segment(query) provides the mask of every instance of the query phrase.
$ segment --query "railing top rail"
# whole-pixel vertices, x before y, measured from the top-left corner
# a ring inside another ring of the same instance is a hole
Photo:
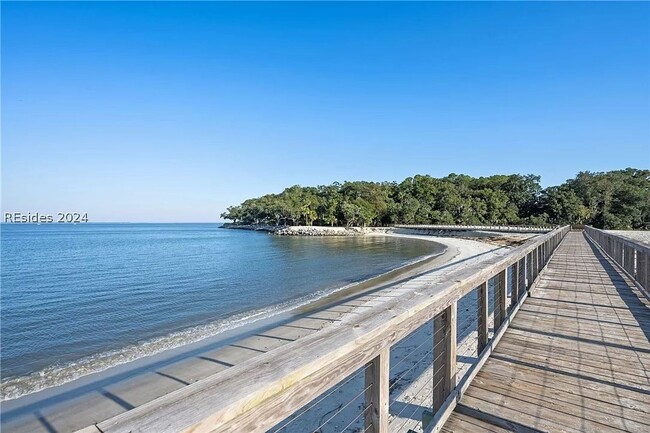
[[[650,246],[638,241],[622,236],[618,234],[611,233],[604,230],[600,229],[590,226],[585,226],[586,229],[594,231],[608,237],[614,238],[620,242],[637,250],[650,254]]]
[[[504,256],[495,257],[482,262],[480,268],[465,268],[449,274],[447,282],[427,287],[417,276],[403,285],[414,290],[359,314],[349,315],[318,332],[246,361],[98,424],[102,432],[187,431],[195,432],[230,431],[246,431],[268,429],[318,395],[374,358],[378,352],[390,346],[435,316],[479,285],[506,269],[555,236],[565,234],[570,228],[565,226],[530,240]]]
[[[556,225],[518,225],[496,224],[395,224],[396,227],[400,226],[407,227],[454,227],[492,227],[515,228],[538,228],[542,229],[551,228],[556,228],[561,227]]]
[[[559,226],[526,226],[522,225],[518,226],[512,225],[467,225],[445,224],[419,224],[415,225],[399,224],[395,224],[394,228],[413,229],[446,230],[474,230],[497,231],[508,232],[531,233],[545,233],[557,228]]]

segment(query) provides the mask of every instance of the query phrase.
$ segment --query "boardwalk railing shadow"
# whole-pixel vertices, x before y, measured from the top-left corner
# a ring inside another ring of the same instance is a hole
[[[644,295],[635,287],[633,282],[630,281],[628,277],[619,272],[616,268],[603,254],[600,249],[589,241],[589,246],[610,279],[611,283],[618,293],[620,297],[634,317],[648,340],[650,342],[650,305]]]
[[[650,431],[650,377],[647,372],[650,367],[650,342],[648,335],[650,320],[650,304],[627,274],[639,275],[638,261],[626,262],[628,269],[624,272],[580,233],[571,233],[562,244],[537,284],[534,294],[522,307],[496,348],[465,393],[445,427],[448,431],[472,433],[490,431],[490,424],[510,431],[583,431],[606,432],[627,431],[643,433]],[[487,423],[485,429],[480,428],[479,423]]]

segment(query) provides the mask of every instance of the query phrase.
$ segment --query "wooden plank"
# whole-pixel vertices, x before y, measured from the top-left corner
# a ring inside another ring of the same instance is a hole
[[[525,256],[519,261],[518,270],[519,268],[518,281],[518,294],[517,303],[523,296],[523,295],[526,290],[526,258]]]
[[[446,340],[446,372],[445,379],[446,383],[445,387],[447,396],[456,386],[457,382],[457,326],[458,322],[457,313],[457,302],[453,302],[447,309],[449,333]]]
[[[452,390],[456,385],[456,376],[457,372],[456,368],[457,318],[457,304],[453,303],[443,312],[434,319],[434,348],[440,348],[440,351],[434,350],[433,381],[434,386],[433,395],[433,408],[436,412],[443,404]]]
[[[488,329],[489,311],[488,309],[489,305],[487,281],[479,285],[477,291],[478,301],[477,303],[478,307],[478,354],[482,353],[488,342]]]
[[[638,250],[637,263],[637,280],[643,288],[647,290],[649,289],[648,284],[648,254]]]
[[[626,333],[619,327],[612,325],[599,327],[591,324],[585,325],[577,320],[562,319],[558,318],[554,323],[552,318],[540,318],[538,317],[530,320],[527,325],[532,328],[538,331],[546,331],[560,335],[565,338],[584,339],[603,344],[611,343],[617,345],[624,345],[632,348],[633,346],[637,349],[646,349],[650,350],[650,343],[642,332],[638,332],[630,330]]]
[[[551,425],[555,427],[548,431],[567,431],[599,433],[604,432],[620,432],[619,429],[602,420],[595,420],[585,416],[578,416],[564,405],[553,404],[541,399],[532,399],[520,394],[507,396],[497,390],[492,391],[476,386],[469,389],[466,395],[467,401],[463,404],[472,405],[477,409],[499,407],[499,412],[492,411],[492,413],[502,413],[510,409],[516,411],[509,419],[522,425],[537,429],[544,429]],[[630,423],[635,425],[627,431],[642,433],[647,433],[647,429],[637,429],[638,423]]]
[[[389,373],[390,349],[386,348],[366,366],[365,373],[365,424],[364,432],[375,433],[388,433],[389,407]]]
[[[495,300],[494,315],[494,320],[495,328],[498,328],[503,322],[507,313],[507,271],[505,269],[494,277],[494,296]]]
[[[606,383],[615,383],[624,387],[634,389],[645,394],[650,395],[650,383],[647,378],[637,375],[630,375],[620,372],[609,370],[607,366],[601,367],[595,367],[584,364],[576,364],[575,360],[566,361],[557,356],[548,354],[542,355],[534,353],[531,351],[513,351],[507,354],[503,352],[497,354],[493,354],[493,357],[511,363],[512,366],[524,364],[542,370],[556,372],[560,374],[571,375],[588,378]]]
[[[639,431],[650,431],[650,415],[645,411],[628,408],[612,403],[611,400],[606,402],[590,398],[590,393],[580,394],[573,394],[566,390],[560,390],[539,384],[542,378],[538,377],[536,382],[534,376],[530,377],[531,381],[519,381],[509,382],[501,376],[491,376],[487,374],[477,377],[475,383],[477,388],[496,393],[503,397],[525,401],[532,404],[549,408],[562,407],[566,413],[580,413],[591,420],[624,430],[629,428]]]
[[[597,345],[592,343],[576,342],[569,340],[562,341],[548,339],[552,342],[553,348],[560,348],[568,350],[572,350],[577,354],[582,354],[590,356],[594,353],[599,353],[604,354],[613,362],[620,360],[636,360],[640,367],[647,368],[648,360],[644,357],[640,357],[637,352],[614,347],[609,347],[601,345]],[[513,327],[510,330],[509,338],[516,334],[522,342],[531,341],[539,341],[540,337],[536,335],[531,336],[530,334]]]
[[[611,394],[600,393],[600,398],[597,392],[591,390],[581,391],[579,387],[567,387],[561,388],[552,386],[548,386],[539,380],[540,376],[527,375],[521,379],[515,379],[489,371],[481,371],[479,376],[475,380],[476,386],[489,390],[499,390],[500,394],[518,393],[550,401],[557,405],[566,405],[576,412],[580,412],[580,408],[585,408],[585,411],[598,411],[602,414],[617,414],[622,417],[617,419],[630,419],[637,423],[650,425],[650,415],[647,408],[640,405],[628,407],[617,404],[611,399]],[[606,400],[603,396],[609,396]],[[594,417],[600,417],[596,413]]]
[[[511,429],[503,428],[468,415],[454,411],[450,416],[447,422],[441,431],[447,433],[507,433],[512,431]]]
[[[492,413],[483,411],[471,406],[461,403],[457,405],[456,413],[457,413],[471,419],[475,419],[482,423],[492,425],[502,431],[518,433],[544,433],[543,431],[536,429],[509,419],[504,418]],[[468,433],[473,433],[473,430],[468,430]]]
[[[588,334],[571,336],[568,332],[561,334],[563,338],[548,338],[547,334],[554,334],[551,332],[543,331],[544,324],[540,324],[532,323],[536,330],[534,334],[527,333],[525,329],[519,328],[519,324],[514,324],[512,335],[513,339],[519,339],[523,340],[522,335],[529,341],[550,341],[552,348],[559,348],[566,347],[570,350],[588,350],[592,353],[603,353],[610,357],[617,353],[621,354],[620,359],[629,358],[638,359],[640,353],[645,351],[647,354],[647,343],[639,343],[637,347],[634,339],[630,339],[626,340],[615,338],[599,341],[597,336]],[[514,330],[522,332],[518,335]],[[591,345],[592,350],[589,350],[589,345]],[[539,333],[540,329],[543,333]],[[642,344],[646,346],[642,348]]]
[[[512,338],[502,339],[500,349],[513,353],[520,350],[540,356],[548,356],[551,352],[554,358],[560,360],[568,362],[575,361],[575,349],[572,354],[570,350],[557,348],[551,345],[545,345],[539,341],[523,341]],[[614,374],[618,373],[638,378],[635,380],[648,380],[648,374],[644,369],[638,369],[639,365],[634,363],[632,358],[625,360],[617,359],[616,362],[612,362],[612,358],[605,355],[599,356],[595,354],[580,360],[580,364],[595,368],[606,369]]]
[[[610,383],[583,379],[583,378],[570,375],[555,373],[549,371],[546,377],[540,377],[540,370],[534,366],[526,365],[517,365],[514,369],[512,364],[494,358],[490,363],[486,363],[480,373],[493,373],[516,380],[531,381],[542,383],[549,389],[563,389],[581,395],[585,393],[592,397],[598,395],[616,404],[638,410],[647,411],[647,395],[627,388],[614,386]]]
[[[512,271],[511,294],[511,301],[508,310],[510,310],[517,302],[519,298],[519,268],[520,262],[517,262],[512,265]]]

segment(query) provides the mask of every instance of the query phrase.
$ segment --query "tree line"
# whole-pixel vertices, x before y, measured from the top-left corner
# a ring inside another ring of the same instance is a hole
[[[587,224],[604,229],[650,229],[650,170],[628,168],[609,172],[581,172],[561,185],[542,189],[539,175],[497,175],[476,178],[465,175],[451,174],[443,178],[436,178],[426,175],[417,175],[400,182],[377,182],[353,181],[313,187],[291,186],[280,193],[249,199],[237,206],[228,207],[221,217],[239,224],[348,226],[383,226],[397,224],[461,224],[470,225],[493,224],[513,225],[524,224],[538,225],[551,224]]]

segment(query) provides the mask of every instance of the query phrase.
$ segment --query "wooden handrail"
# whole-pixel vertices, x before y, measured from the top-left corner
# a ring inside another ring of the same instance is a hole
[[[641,243],[619,235],[611,233],[589,226],[585,226],[585,232],[590,239],[594,242],[621,267],[627,272],[629,276],[637,282],[645,292],[645,295],[648,296],[650,280],[650,247]]]
[[[435,389],[433,406],[439,412],[448,410],[450,398],[457,391],[456,376],[456,306],[459,299],[477,287],[483,287],[482,293],[487,293],[487,281],[497,276],[498,284],[494,290],[500,301],[494,304],[501,324],[517,310],[514,306],[521,302],[544,266],[570,228],[565,226],[530,240],[505,255],[485,260],[479,269],[465,268],[449,274],[447,282],[437,285],[424,285],[417,276],[401,287],[413,289],[401,296],[366,310],[362,313],[348,315],[320,331],[243,362],[221,372],[97,424],[103,433],[132,432],[252,432],[265,431],[290,416],[304,405],[364,366],[366,370],[366,404],[373,403],[373,409],[365,416],[366,427],[376,433],[386,433],[388,428],[388,360],[391,346],[422,326],[433,320],[443,332],[436,332],[434,338],[443,339],[443,379]],[[487,335],[487,298],[485,294],[479,304],[479,327]],[[515,276],[512,305],[506,305],[507,277],[510,266]],[[484,335],[483,353],[490,350]]]

